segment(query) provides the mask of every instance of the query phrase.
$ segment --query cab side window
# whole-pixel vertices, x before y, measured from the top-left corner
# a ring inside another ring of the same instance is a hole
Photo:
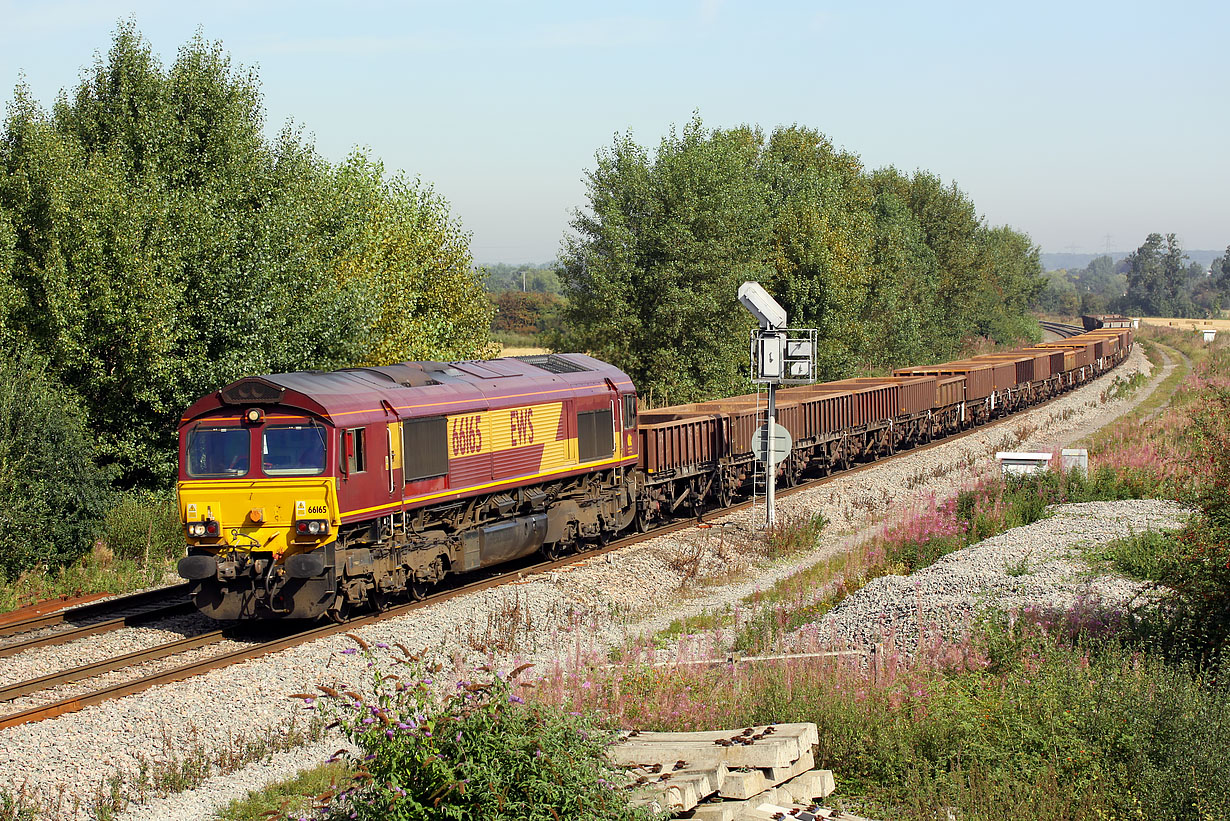
[[[637,403],[637,397],[632,394],[627,394],[622,397],[623,405],[623,426],[625,430],[636,429]]]
[[[343,430],[341,434],[341,452],[345,461],[347,473],[361,473],[366,471],[365,429],[361,428]]]

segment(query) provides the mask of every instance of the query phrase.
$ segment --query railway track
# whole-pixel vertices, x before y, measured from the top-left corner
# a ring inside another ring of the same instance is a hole
[[[1068,324],[1049,321],[1038,321],[1043,330],[1055,334],[1061,338],[1070,338],[1085,332],[1082,327]]]
[[[83,629],[92,625],[121,621],[125,618],[136,618],[153,607],[166,606],[167,602],[188,602],[188,584],[178,584],[170,586],[105,600],[67,609],[62,608],[51,612],[36,612],[28,616],[0,622],[0,637],[12,636],[53,627],[67,623],[79,625],[74,630]],[[5,652],[10,644],[0,645],[0,657],[11,654]]]
[[[0,729],[60,716],[164,684],[185,679],[302,644],[397,617],[464,595],[542,574],[696,525],[705,516],[723,515],[748,509],[760,500],[749,499],[724,508],[716,508],[703,512],[701,519],[688,518],[667,523],[648,532],[633,534],[608,544],[553,560],[542,560],[511,567],[431,593],[422,600],[394,606],[386,610],[353,618],[342,624],[329,623],[257,640],[251,645],[18,712],[0,717]],[[0,702],[9,701],[61,685],[84,680],[239,637],[237,633],[225,629],[212,631],[1,688]],[[781,498],[819,487],[842,477],[854,475],[898,458],[928,450],[1015,420],[1015,413],[974,428],[832,474],[780,489],[777,495]],[[1054,332],[1068,331],[1071,336],[1082,330],[1059,323],[1041,323],[1055,327]],[[85,631],[102,624],[134,618],[130,616],[80,628]],[[1042,408],[1060,397],[1055,397],[1029,409]],[[7,648],[0,648],[0,655],[9,654]]]

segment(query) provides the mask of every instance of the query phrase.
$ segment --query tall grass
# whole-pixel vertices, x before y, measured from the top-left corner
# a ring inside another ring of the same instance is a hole
[[[966,818],[1060,818],[1155,817],[1224,817],[1230,810],[1230,773],[1219,752],[1230,740],[1230,698],[1193,670],[1109,645],[1064,639],[1053,623],[1068,620],[1084,635],[1090,621],[1071,614],[1036,614],[1013,623],[988,623],[960,642],[932,642],[926,652],[911,657],[881,656],[872,668],[860,657],[822,657],[708,666],[682,656],[675,665],[656,667],[634,652],[609,667],[575,660],[544,675],[526,695],[563,709],[610,714],[625,727],[652,730],[732,728],[770,722],[813,721],[821,728],[817,765],[836,771],[843,794],[857,796],[886,818],[941,819],[949,809]]]

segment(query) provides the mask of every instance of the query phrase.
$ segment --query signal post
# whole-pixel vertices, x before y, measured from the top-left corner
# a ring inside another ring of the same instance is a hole
[[[767,385],[767,421],[753,434],[753,449],[758,459],[765,464],[766,480],[766,528],[775,526],[775,483],[778,464],[790,456],[793,443],[792,433],[776,422],[776,388],[781,383],[811,383],[815,381],[815,357],[817,333],[815,329],[787,329],[787,312],[758,282],[744,282],[739,288],[738,297],[743,306],[757,318],[761,328],[751,333],[751,376],[754,382]]]

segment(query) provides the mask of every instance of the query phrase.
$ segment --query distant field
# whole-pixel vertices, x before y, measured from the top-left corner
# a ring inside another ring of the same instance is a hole
[[[1212,328],[1220,332],[1230,332],[1230,319],[1206,319],[1175,318],[1141,317],[1141,323],[1146,324],[1172,327],[1182,329],[1191,329]]]
[[[502,348],[500,356],[524,356],[544,354],[549,353],[548,348],[536,347],[519,347],[507,346]]]

